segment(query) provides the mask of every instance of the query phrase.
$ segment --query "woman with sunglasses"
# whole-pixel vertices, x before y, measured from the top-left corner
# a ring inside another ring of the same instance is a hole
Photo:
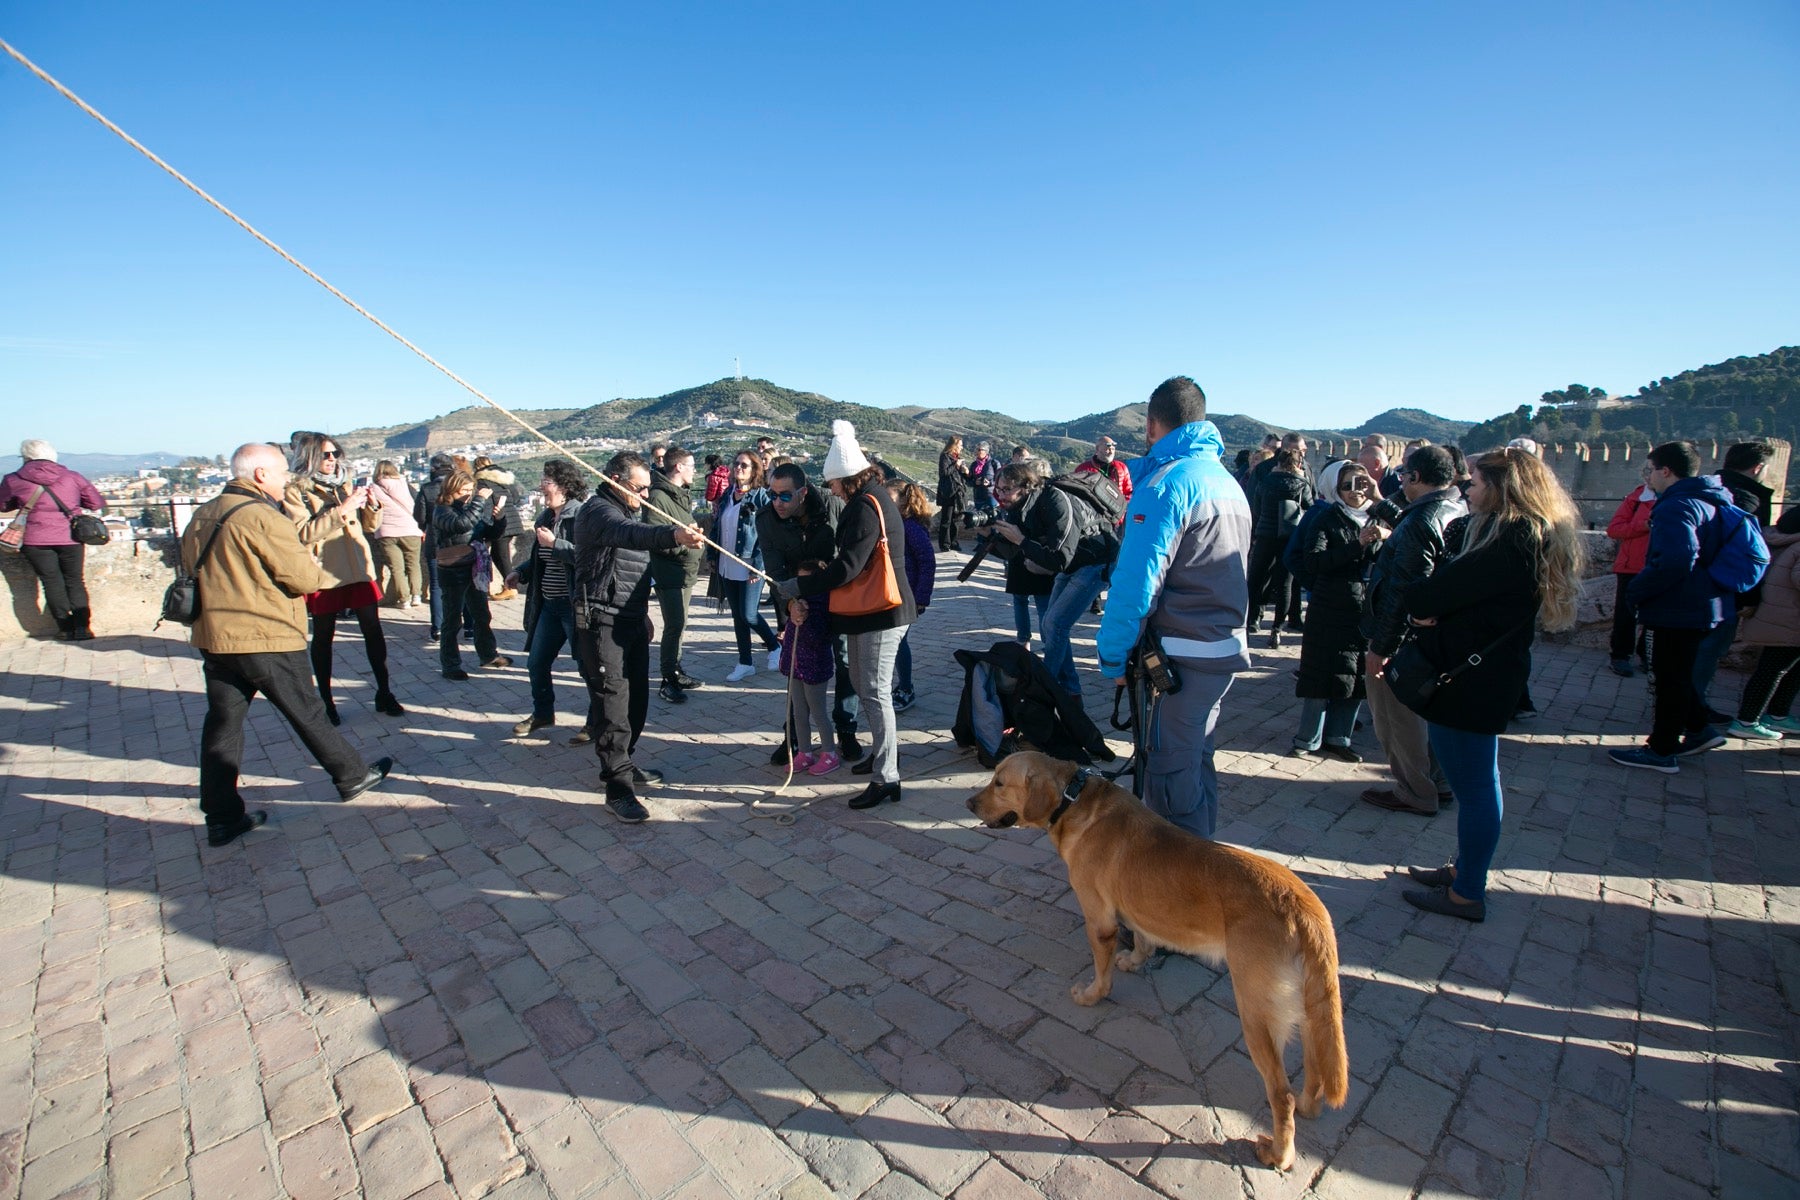
[[[458,640],[465,615],[470,621],[477,658],[484,667],[497,669],[512,666],[510,657],[500,654],[492,627],[487,585],[492,573],[484,542],[496,526],[502,495],[487,487],[477,489],[474,476],[460,466],[444,480],[432,517],[439,585],[443,593],[443,623],[439,645],[440,665],[443,677],[457,682],[470,678],[462,667]]]
[[[1369,517],[1378,492],[1374,479],[1354,460],[1339,460],[1326,465],[1317,475],[1319,506],[1310,512],[1294,535],[1302,540],[1300,555],[1311,599],[1303,634],[1295,693],[1303,702],[1299,726],[1293,740],[1293,756],[1302,757],[1316,753],[1351,764],[1363,761],[1351,748],[1351,737],[1365,693],[1364,661],[1368,643],[1358,630],[1368,571],[1386,531]]]
[[[296,522],[299,539],[320,562],[326,587],[305,597],[312,620],[311,662],[326,713],[333,726],[341,723],[332,695],[333,645],[338,616],[348,611],[357,618],[376,689],[374,705],[378,712],[396,717],[405,713],[390,690],[385,637],[378,612],[382,593],[377,581],[377,566],[367,536],[380,528],[382,491],[352,486],[338,441],[321,433],[304,431],[294,434],[289,455],[291,476],[284,499],[289,516]]]
[[[768,667],[775,670],[779,661],[779,641],[759,610],[763,587],[760,573],[762,566],[756,517],[770,502],[762,461],[752,449],[738,451],[731,464],[732,487],[719,498],[715,542],[730,549],[740,562],[711,551],[713,572],[719,577],[731,613],[740,664],[726,676],[726,682],[739,682],[755,673],[751,636],[753,631],[769,654]]]

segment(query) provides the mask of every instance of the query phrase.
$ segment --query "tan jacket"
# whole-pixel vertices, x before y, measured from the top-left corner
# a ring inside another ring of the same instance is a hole
[[[341,498],[328,489],[297,480],[289,482],[286,494],[286,507],[295,524],[300,541],[318,558],[326,579],[318,591],[352,584],[370,582],[376,579],[375,559],[365,534],[379,527],[380,510],[364,508],[349,518],[340,517],[332,511]]]
[[[307,620],[302,597],[325,586],[320,568],[296,536],[295,527],[287,512],[248,485],[233,481],[218,497],[196,509],[180,542],[182,567],[190,571],[222,515],[232,511],[198,575],[201,613],[191,631],[192,644],[200,650],[223,654],[272,653],[304,650],[307,645]]]
[[[1741,622],[1737,640],[1749,644],[1800,648],[1800,539],[1775,552],[1763,581],[1761,602]]]

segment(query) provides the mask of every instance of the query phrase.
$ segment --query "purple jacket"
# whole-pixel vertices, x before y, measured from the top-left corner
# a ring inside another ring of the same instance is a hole
[[[933,537],[924,524],[917,520],[909,518],[904,521],[905,539],[904,559],[906,575],[914,596],[917,610],[923,612],[929,605],[935,580],[936,561]]]
[[[25,546],[59,546],[75,544],[69,520],[51,497],[53,493],[73,513],[82,508],[98,511],[104,509],[104,500],[91,483],[79,474],[48,459],[27,460],[19,470],[0,479],[0,513],[22,509],[39,486],[46,488],[33,507],[27,520],[24,542]]]
[[[784,650],[781,659],[780,672],[785,676],[796,677],[804,684],[821,684],[833,679],[835,670],[829,612],[825,597],[821,596],[808,601],[808,620],[798,625],[790,622],[783,632]]]

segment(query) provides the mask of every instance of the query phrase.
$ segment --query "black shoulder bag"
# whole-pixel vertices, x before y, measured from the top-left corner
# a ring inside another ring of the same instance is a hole
[[[252,500],[230,508],[220,516],[196,559],[192,574],[177,565],[175,578],[165,590],[160,616],[153,632],[166,620],[190,627],[196,622],[201,612],[201,599],[197,575],[208,557],[225,523],[238,511],[257,502]]]
[[[1537,618],[1535,612],[1530,620],[1510,628],[1483,648],[1468,655],[1464,661],[1449,669],[1440,669],[1430,661],[1415,634],[1406,639],[1383,669],[1381,677],[1402,703],[1419,715],[1429,717],[1429,708],[1437,693],[1472,668],[1479,665],[1509,639],[1530,628]]]
[[[59,509],[69,522],[73,540],[78,543],[91,546],[107,544],[110,540],[110,533],[101,519],[86,512],[74,513],[63,503],[53,490],[46,489]]]

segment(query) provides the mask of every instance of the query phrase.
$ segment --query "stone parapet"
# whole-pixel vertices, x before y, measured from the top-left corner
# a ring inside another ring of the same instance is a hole
[[[155,624],[160,613],[162,596],[174,573],[174,543],[172,538],[133,540],[116,537],[107,545],[87,548],[84,573],[93,614],[92,627],[97,635],[147,634]],[[9,602],[0,614],[0,644],[34,636],[55,636],[55,623],[44,609],[41,587],[37,575],[22,555],[0,554],[0,573],[4,578]]]

